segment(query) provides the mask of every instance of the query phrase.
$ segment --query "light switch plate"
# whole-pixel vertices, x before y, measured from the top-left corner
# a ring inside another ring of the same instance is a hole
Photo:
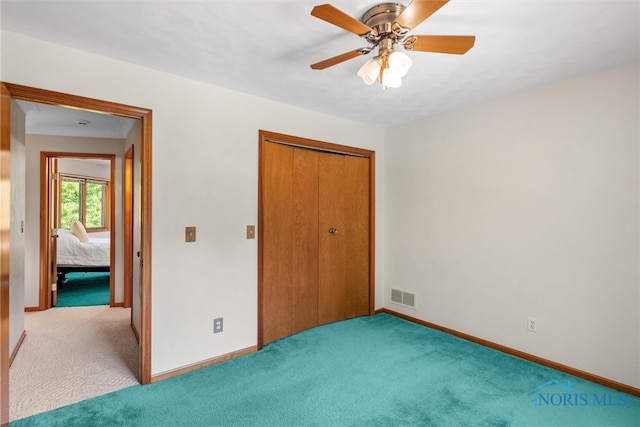
[[[247,225],[246,232],[246,238],[249,239],[255,239],[255,226],[253,225]]]
[[[196,240],[196,227],[185,227],[185,242],[195,242]]]

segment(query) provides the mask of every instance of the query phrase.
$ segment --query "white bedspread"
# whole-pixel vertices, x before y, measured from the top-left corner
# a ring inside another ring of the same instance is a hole
[[[67,266],[110,266],[110,232],[106,232],[88,233],[89,243],[83,243],[67,229],[58,229],[57,254],[57,264]]]

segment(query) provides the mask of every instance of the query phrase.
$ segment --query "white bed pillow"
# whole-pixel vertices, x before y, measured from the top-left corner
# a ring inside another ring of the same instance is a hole
[[[81,222],[77,221],[73,221],[70,225],[70,229],[73,234],[81,241],[79,242],[88,243],[89,239],[86,230],[84,226]]]

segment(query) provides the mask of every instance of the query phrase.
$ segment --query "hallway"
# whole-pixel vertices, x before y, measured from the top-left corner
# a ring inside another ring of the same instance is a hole
[[[25,323],[26,337],[10,369],[10,421],[15,420],[137,384],[139,368],[138,345],[130,325],[131,309],[113,308],[106,306],[55,308],[45,311],[25,313]]]

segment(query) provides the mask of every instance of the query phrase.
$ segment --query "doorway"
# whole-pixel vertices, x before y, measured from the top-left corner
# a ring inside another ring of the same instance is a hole
[[[141,120],[140,163],[141,167],[140,186],[140,268],[140,348],[140,382],[145,385],[151,382],[151,242],[151,186],[152,112],[148,109],[30,87],[8,83],[0,83],[0,179],[2,183],[0,187],[0,195],[3,201],[9,200],[11,152],[10,110],[12,99],[88,110]],[[10,247],[9,230],[10,204],[2,202],[0,210],[0,424],[6,424],[8,420],[9,394],[9,324],[10,320],[9,301],[10,284],[9,277]]]
[[[57,253],[62,243],[60,233],[52,230],[59,230],[61,225],[68,228],[69,223],[60,224],[61,217],[65,214],[60,212],[60,190],[64,182],[64,172],[70,170],[59,166],[63,161],[73,160],[81,162],[100,161],[108,162],[108,172],[103,174],[102,178],[108,179],[109,185],[105,186],[92,185],[101,190],[106,200],[99,199],[102,209],[99,216],[100,224],[93,224],[100,231],[108,228],[109,254],[108,263],[103,261],[96,264],[99,259],[95,258],[95,252],[92,252],[93,257],[88,264],[82,258],[83,253],[72,249],[74,264],[85,264],[83,268],[69,268],[68,271],[105,271],[104,267],[108,266],[109,276],[109,305],[113,307],[117,306],[115,299],[115,279],[114,274],[116,239],[116,216],[115,212],[116,200],[116,188],[119,184],[116,175],[115,155],[109,155],[86,153],[51,152],[40,152],[40,282],[38,310],[46,310],[56,305],[58,286],[58,260]],[[78,208],[75,218],[88,225],[82,209]],[[88,178],[77,175],[70,178],[79,188],[83,188],[79,180]],[[87,191],[78,191],[78,196]],[[78,202],[85,197],[79,197]],[[55,165],[55,172],[51,165]],[[103,186],[108,190],[104,192]],[[87,166],[80,169],[86,170]]]
[[[258,299],[258,347],[277,339],[317,325],[374,313],[375,152],[368,150],[262,131],[259,136]]]

